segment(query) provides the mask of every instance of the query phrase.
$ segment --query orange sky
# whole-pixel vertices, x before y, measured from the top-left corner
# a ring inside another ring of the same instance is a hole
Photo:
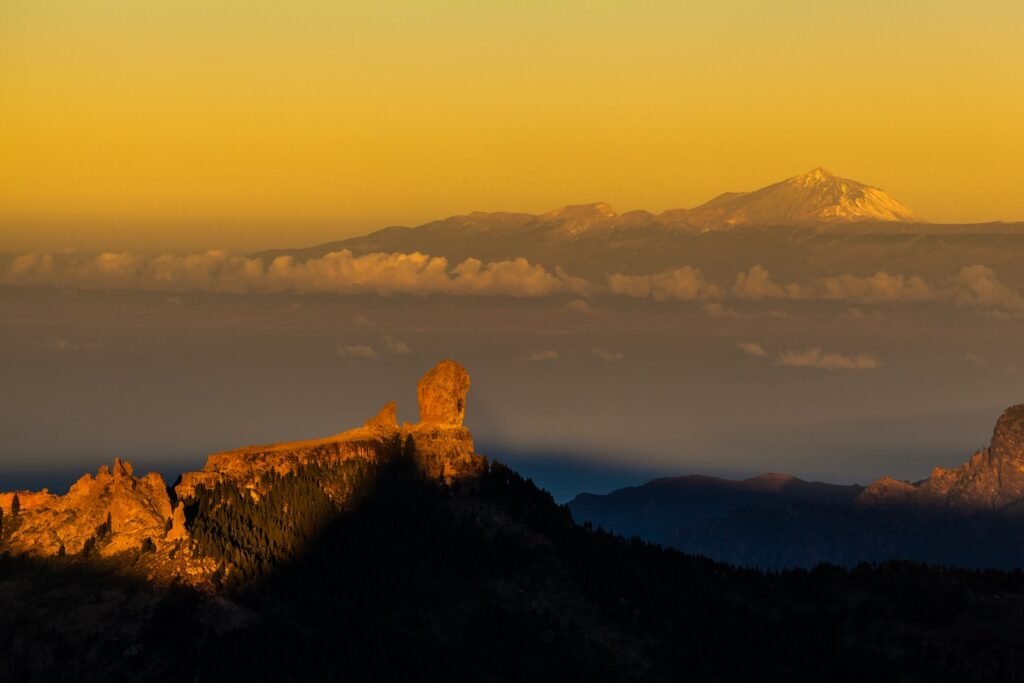
[[[358,2],[185,0],[126,3],[103,0],[7,0],[0,9],[0,251],[43,248],[244,249],[320,242],[391,224],[412,224],[471,210],[541,211],[569,203],[605,200],[620,210],[693,206],[722,191],[750,189],[820,166],[881,187],[922,215],[936,221],[1024,220],[1024,4],[1016,0],[815,2],[800,0],[602,2],[598,0],[491,2]]]

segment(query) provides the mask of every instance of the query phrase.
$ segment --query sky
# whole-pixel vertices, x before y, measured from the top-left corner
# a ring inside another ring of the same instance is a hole
[[[305,246],[479,210],[541,212],[569,204],[606,201],[619,212],[692,207],[725,191],[753,189],[820,167],[885,189],[919,215],[936,222],[1024,221],[1024,2],[707,1],[418,2],[5,0],[0,9],[0,485],[60,488],[117,455],[167,475],[200,467],[206,454],[240,445],[328,435],[362,423],[387,400],[398,399],[401,419],[415,419],[415,381],[442,357],[461,361],[474,379],[467,420],[481,452],[510,462],[564,499],[584,490],[607,490],[665,474],[705,473],[739,477],[779,470],[809,479],[867,483],[884,474],[918,481],[936,465],[955,466],[986,442],[1001,410],[1021,400],[1024,322],[1024,233],[1018,228],[937,232],[926,238],[832,232],[807,241],[788,231],[632,233],[620,242],[521,240],[494,247],[488,232],[384,249],[259,258],[254,250]]]
[[[886,304],[812,300],[730,300],[731,315],[708,309],[698,300],[595,296],[583,307],[571,292],[534,297],[270,292],[244,295],[224,292],[0,287],[0,490],[47,487],[60,494],[79,477],[120,456],[141,472],[157,470],[171,483],[180,472],[200,469],[209,453],[254,444],[323,437],[359,426],[389,400],[397,401],[399,421],[417,421],[416,381],[442,358],[456,359],[471,373],[466,419],[480,453],[509,463],[565,501],[581,491],[603,492],[666,475],[705,474],[738,478],[783,471],[810,480],[867,484],[884,475],[916,481],[927,477],[935,466],[956,467],[989,442],[996,419],[1007,406],[1022,402],[1024,318],[938,302]]]
[[[239,251],[320,243],[395,224],[412,225],[472,210],[543,211],[566,204],[604,200],[620,211],[694,206],[726,190],[748,190],[819,167],[884,188],[919,214],[938,223],[1024,219],[1024,40],[1024,4],[1013,0],[758,1],[362,2],[176,0],[130,3],[101,0],[6,0],[0,14],[0,252],[46,249],[181,251],[223,248]]]

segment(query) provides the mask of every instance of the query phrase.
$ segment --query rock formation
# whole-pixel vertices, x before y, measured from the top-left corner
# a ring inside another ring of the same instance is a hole
[[[929,478],[915,485],[895,481],[887,477],[876,481],[861,494],[859,501],[866,504],[888,504],[901,503],[945,506],[967,510],[997,510],[1007,505],[1024,499],[1024,404],[1008,408],[997,421],[989,447],[978,451],[965,463],[956,469],[935,468]]]
[[[470,384],[469,375],[462,366],[452,360],[444,360],[424,376],[418,384],[417,390],[421,423],[449,427],[461,427],[465,414],[465,403]]]
[[[154,549],[157,558],[176,558],[169,570],[171,574],[208,574],[214,566],[189,556],[185,501],[194,496],[198,486],[214,487],[219,481],[230,481],[248,490],[256,499],[265,492],[265,474],[272,471],[283,476],[304,465],[330,465],[355,458],[375,464],[400,455],[412,458],[427,479],[450,485],[460,480],[470,480],[484,468],[485,459],[475,453],[471,433],[462,425],[470,379],[464,367],[447,359],[428,372],[418,384],[420,424],[399,426],[395,402],[388,403],[362,426],[327,438],[248,447],[210,455],[202,471],[183,473],[172,491],[176,504],[159,473],[136,477],[130,464],[116,458],[112,468],[102,466],[95,477],[84,474],[63,497],[49,493],[24,491],[0,493],[0,507],[10,516],[14,495],[18,496],[20,510],[16,519],[9,517],[0,540],[0,550],[46,555],[87,551],[109,557],[128,550]]]
[[[169,495],[163,479],[158,473],[151,473],[141,478],[135,477],[131,465],[117,458],[112,469],[102,465],[95,477],[86,474],[76,482],[64,496],[55,496],[45,491],[37,494],[19,492],[20,510],[17,523],[13,525],[6,543],[13,550],[47,555],[59,553],[62,546],[67,553],[81,552],[90,543],[100,555],[111,555],[127,550],[140,549],[148,538],[154,545],[163,544],[172,513]],[[0,503],[8,513],[13,494],[2,494]]]
[[[188,499],[199,484],[212,488],[221,479],[233,480],[258,495],[262,476],[272,470],[282,476],[302,465],[338,463],[350,459],[361,459],[371,462],[381,462],[399,449],[408,449],[426,476],[450,484],[457,479],[470,476],[482,467],[483,459],[475,454],[471,434],[462,425],[470,380],[467,371],[455,361],[444,360],[427,373],[418,384],[420,423],[398,427],[396,403],[388,403],[361,427],[322,439],[248,447],[210,455],[202,471],[183,474],[175,489],[178,499]]]
[[[906,504],[914,502],[919,492],[915,485],[886,476],[874,482],[858,495],[858,502],[869,505],[883,505]]]
[[[365,428],[389,431],[394,430],[398,428],[397,415],[397,407],[395,402],[391,401],[381,408],[378,414],[368,420],[364,425]]]

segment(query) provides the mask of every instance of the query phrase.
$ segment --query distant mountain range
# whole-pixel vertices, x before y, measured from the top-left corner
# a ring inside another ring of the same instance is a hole
[[[809,482],[787,475],[769,474],[742,481],[696,476],[657,479],[641,486],[621,489],[606,495],[581,494],[567,504],[576,520],[627,536],[634,536],[725,561],[768,568],[815,565],[822,561],[851,566],[863,561],[880,561],[897,557],[935,563],[975,567],[1018,567],[1024,564],[1024,404],[1008,408],[996,423],[990,446],[975,453],[963,466],[952,470],[937,467],[929,478],[915,484],[884,477],[866,488]]]
[[[523,258],[552,270],[560,268],[571,274],[601,281],[610,273],[647,274],[686,265],[698,268],[707,276],[731,281],[738,272],[760,264],[779,277],[796,280],[849,273],[866,277],[880,271],[938,279],[954,277],[961,267],[980,264],[996,269],[1006,281],[1024,286],[1024,270],[1017,267],[1024,252],[1024,222],[953,225],[928,223],[883,190],[818,169],[751,192],[729,192],[691,209],[673,209],[657,214],[639,210],[620,214],[604,203],[568,206],[538,215],[506,212],[461,214],[415,227],[390,227],[357,237],[304,248],[278,249],[253,254],[268,261],[284,255],[301,262],[346,249],[357,256],[372,253],[418,252],[447,258],[454,265],[472,257],[486,262]]]

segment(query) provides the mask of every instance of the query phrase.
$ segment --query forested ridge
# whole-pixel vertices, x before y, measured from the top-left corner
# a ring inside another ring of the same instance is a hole
[[[490,461],[478,479],[448,487],[424,478],[403,448],[379,464],[312,465],[261,480],[257,494],[228,483],[201,489],[186,503],[187,521],[196,549],[218,561],[217,582],[205,592],[179,585],[158,589],[146,580],[139,556],[27,558],[0,554],[0,680],[736,680],[1011,681],[1024,679],[1019,635],[1024,624],[1024,576],[1020,572],[951,570],[909,563],[774,572],[740,569],[574,524],[566,508],[506,466]]]

